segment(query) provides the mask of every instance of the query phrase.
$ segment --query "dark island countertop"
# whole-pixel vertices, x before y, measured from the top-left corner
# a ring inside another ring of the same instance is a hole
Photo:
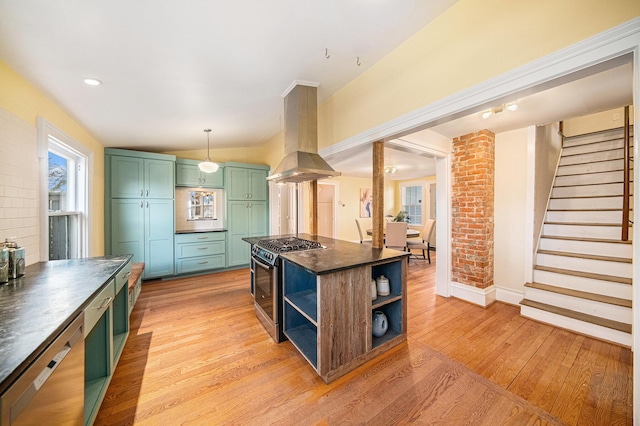
[[[119,271],[132,256],[124,255],[41,262],[26,267],[24,276],[0,285],[0,393],[4,392],[8,387],[77,316],[91,300]]]
[[[371,244],[363,244],[302,233],[304,234],[292,235],[293,234],[243,238],[243,240],[253,245],[264,239],[291,237],[297,237],[318,242],[326,248],[284,253],[279,254],[282,258],[292,262],[317,275],[321,275],[387,260],[393,260],[409,256],[409,253],[386,248],[380,249],[372,248]]]

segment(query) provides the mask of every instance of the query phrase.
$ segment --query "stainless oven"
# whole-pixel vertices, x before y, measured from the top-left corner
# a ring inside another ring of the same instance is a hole
[[[254,296],[254,304],[257,317],[276,342],[280,342],[286,340],[281,328],[282,319],[281,274],[280,260],[278,256],[263,249],[257,246],[253,246],[252,250],[251,265],[251,284]]]
[[[285,237],[259,240],[258,244],[251,246],[251,287],[254,297],[254,305],[257,317],[275,341],[279,343],[287,339],[282,330],[283,316],[283,282],[280,253],[306,250],[319,248],[323,248],[319,242],[294,237]]]

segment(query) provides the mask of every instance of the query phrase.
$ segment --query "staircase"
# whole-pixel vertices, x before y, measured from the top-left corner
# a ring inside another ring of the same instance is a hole
[[[632,241],[621,241],[622,228],[624,141],[622,128],[564,139],[561,157],[535,259],[533,282],[525,284],[524,298],[521,302],[521,314],[526,317],[629,347],[632,345]],[[633,181],[629,189],[631,196],[630,205],[633,205]],[[629,219],[633,222],[633,210]]]

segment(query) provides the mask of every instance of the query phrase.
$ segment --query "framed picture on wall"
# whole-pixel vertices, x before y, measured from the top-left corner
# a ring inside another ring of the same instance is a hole
[[[372,217],[372,190],[369,188],[360,188],[360,218],[368,218]]]

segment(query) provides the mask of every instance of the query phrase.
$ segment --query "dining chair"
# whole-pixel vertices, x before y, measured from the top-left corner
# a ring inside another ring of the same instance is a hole
[[[366,239],[363,237],[363,233],[359,222],[358,219],[355,219],[360,239],[360,243],[362,244],[365,243],[370,244],[372,243],[372,239]]]
[[[422,250],[422,258],[426,260],[431,264],[430,253],[430,242],[435,225],[435,220],[428,219],[425,225],[422,229],[422,236],[421,241],[412,241],[408,240],[407,243],[409,251],[413,249],[417,249]],[[414,256],[418,257],[417,255]]]
[[[386,225],[385,243],[387,248],[397,249],[400,250],[407,251],[407,222],[391,222]]]

